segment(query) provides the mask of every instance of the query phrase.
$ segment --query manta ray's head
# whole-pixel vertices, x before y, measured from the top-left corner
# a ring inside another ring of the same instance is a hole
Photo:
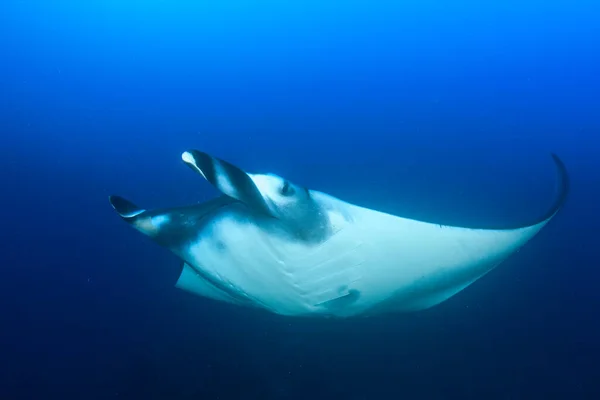
[[[286,179],[274,174],[248,174],[269,208],[273,216],[283,219],[290,219],[297,218],[300,213],[313,212],[316,205],[308,189],[295,184]]]
[[[183,161],[194,170],[199,173],[214,186],[223,193],[245,204],[254,212],[280,221],[282,226],[295,235],[305,240],[316,241],[323,240],[328,234],[330,229],[326,214],[317,201],[311,195],[311,191],[275,174],[254,174],[248,173],[226,161],[219,159],[208,154],[197,150],[189,150],[182,154]]]

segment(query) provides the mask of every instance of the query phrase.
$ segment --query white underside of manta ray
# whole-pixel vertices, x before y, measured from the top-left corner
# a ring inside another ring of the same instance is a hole
[[[185,262],[176,286],[201,296],[235,304],[263,308],[274,313],[292,316],[327,316],[342,317],[423,310],[443,302],[486,274],[527,242],[549,222],[564,204],[569,190],[569,175],[560,159],[553,155],[558,177],[557,193],[552,207],[544,216],[529,224],[511,229],[475,229],[431,223],[404,218],[353,205],[321,192],[300,187],[276,175],[249,174],[227,162],[196,150],[183,152],[182,160],[224,194],[220,197],[203,204],[159,210],[147,211],[118,196],[111,196],[110,201],[117,213],[135,228],[169,249]]]

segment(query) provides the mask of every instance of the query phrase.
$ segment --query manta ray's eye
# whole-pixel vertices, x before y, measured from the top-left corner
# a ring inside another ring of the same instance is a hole
[[[293,188],[288,181],[285,181],[281,187],[280,189],[280,193],[284,196],[290,196],[294,194],[294,190]]]

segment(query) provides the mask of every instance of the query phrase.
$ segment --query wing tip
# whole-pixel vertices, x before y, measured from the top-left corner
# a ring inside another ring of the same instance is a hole
[[[556,193],[554,202],[551,207],[546,216],[545,221],[553,216],[562,208],[566,201],[570,190],[570,177],[567,169],[564,163],[560,157],[555,153],[551,153],[551,156],[554,162],[556,169],[557,180],[556,185]]]

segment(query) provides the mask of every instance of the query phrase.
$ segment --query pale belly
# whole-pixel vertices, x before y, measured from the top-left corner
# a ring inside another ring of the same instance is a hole
[[[353,223],[343,224],[337,232],[323,243],[310,245],[293,240],[270,229],[259,228],[253,224],[241,224],[232,218],[222,218],[211,227],[210,234],[203,233],[201,238],[189,247],[185,258],[192,267],[220,283],[228,291],[272,312],[287,315],[324,315],[342,317],[392,311],[414,311],[434,306],[454,295],[488,272],[528,240],[542,226],[510,231],[489,231],[439,226],[391,216],[369,210],[361,209],[355,212]],[[223,293],[212,293],[208,296],[223,301]]]

